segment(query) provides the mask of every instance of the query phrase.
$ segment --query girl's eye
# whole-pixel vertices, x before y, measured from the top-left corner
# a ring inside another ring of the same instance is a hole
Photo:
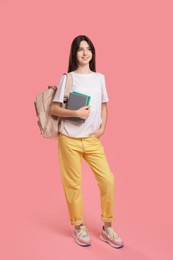
[[[83,49],[84,48],[79,48],[78,51],[82,51]],[[89,48],[87,49],[91,51],[91,48]]]

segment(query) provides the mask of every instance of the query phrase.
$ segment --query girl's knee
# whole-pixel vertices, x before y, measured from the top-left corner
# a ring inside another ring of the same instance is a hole
[[[114,176],[110,171],[110,174],[105,176],[106,177],[102,179],[101,186],[104,186],[104,189],[112,189],[113,188],[114,190],[114,184],[115,186],[114,181]]]

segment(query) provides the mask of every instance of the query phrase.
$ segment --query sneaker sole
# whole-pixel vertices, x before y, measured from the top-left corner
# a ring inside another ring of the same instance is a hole
[[[108,243],[109,245],[115,248],[120,248],[124,247],[124,244],[118,246],[117,244],[117,246],[113,244],[109,241],[105,240],[102,236],[101,234],[99,237],[101,241]]]
[[[82,243],[78,240],[77,239],[73,234],[73,237],[76,243],[81,246],[86,247],[90,246],[91,244],[92,243],[88,243],[86,244]]]

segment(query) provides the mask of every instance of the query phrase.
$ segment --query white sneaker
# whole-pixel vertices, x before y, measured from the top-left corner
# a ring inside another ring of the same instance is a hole
[[[74,229],[73,235],[73,239],[74,238],[76,243],[81,246],[90,246],[91,244],[89,236],[87,232],[87,230],[85,226],[83,225],[79,226],[79,227]]]
[[[107,228],[105,232],[104,225],[102,228],[102,231],[99,237],[101,241],[107,242],[107,243],[113,247],[118,248],[120,248],[124,246],[124,244],[121,238],[120,237],[115,231],[112,227]]]

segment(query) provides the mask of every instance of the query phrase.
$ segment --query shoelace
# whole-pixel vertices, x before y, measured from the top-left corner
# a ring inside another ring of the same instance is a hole
[[[118,235],[113,228],[109,228],[108,232],[106,233],[108,233],[108,237],[112,240],[119,240],[120,243],[121,239]]]
[[[80,238],[78,237],[83,237],[87,236],[87,232],[86,234],[87,230],[85,227],[86,226],[81,226],[77,231],[77,237]]]

